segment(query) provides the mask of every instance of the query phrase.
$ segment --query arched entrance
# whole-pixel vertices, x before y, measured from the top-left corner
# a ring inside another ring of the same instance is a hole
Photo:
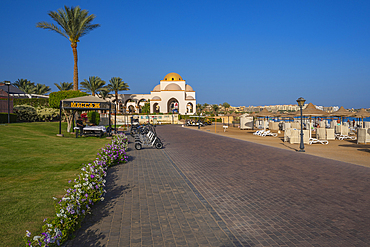
[[[139,100],[137,104],[139,113],[142,113],[142,110],[145,105],[146,102],[147,104],[147,100],[146,99],[142,99],[140,100]]]
[[[151,112],[155,113],[159,113],[160,112],[160,108],[159,103],[155,103],[154,105],[153,103],[153,111]]]
[[[135,107],[132,105],[131,104],[128,108],[129,113],[134,113],[135,111]]]
[[[193,113],[193,104],[189,102],[186,107],[187,113]]]
[[[172,98],[168,101],[167,105],[168,113],[178,113],[179,111],[179,103],[177,99],[173,98]]]

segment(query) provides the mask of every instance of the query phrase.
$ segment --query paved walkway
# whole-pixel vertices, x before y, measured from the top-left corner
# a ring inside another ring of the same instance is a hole
[[[93,217],[89,217],[75,238],[68,246],[239,246],[370,246],[370,168],[363,167],[286,150],[279,149],[175,126],[158,126],[157,130],[166,147],[161,150],[152,149],[132,150],[129,153],[132,159],[129,163],[118,166],[110,170],[107,200],[95,207]]]

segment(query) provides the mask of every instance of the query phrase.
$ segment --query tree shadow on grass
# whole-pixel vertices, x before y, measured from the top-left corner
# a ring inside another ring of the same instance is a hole
[[[68,247],[77,246],[81,247],[88,246],[104,246],[110,230],[109,228],[102,228],[100,223],[107,217],[111,216],[111,212],[117,202],[124,199],[121,197],[125,194],[130,192],[134,186],[129,184],[125,185],[117,185],[117,180],[119,179],[117,175],[117,171],[120,165],[109,169],[108,174],[106,178],[107,183],[105,188],[107,192],[105,196],[105,200],[94,205],[92,209],[92,213],[86,216],[84,220],[82,221],[80,229],[76,231],[75,236],[73,239],[67,241],[63,246]]]

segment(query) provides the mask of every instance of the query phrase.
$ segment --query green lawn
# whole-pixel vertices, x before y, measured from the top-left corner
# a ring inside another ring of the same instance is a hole
[[[43,224],[43,218],[54,216],[53,196],[58,197],[64,195],[64,189],[68,187],[68,181],[75,178],[82,164],[92,162],[95,158],[98,150],[111,141],[105,138],[90,137],[86,138],[78,138],[66,132],[66,124],[61,125],[64,137],[57,137],[59,123],[16,123],[8,125],[0,125],[0,246],[24,246],[22,239],[27,229],[33,233],[39,233]]]

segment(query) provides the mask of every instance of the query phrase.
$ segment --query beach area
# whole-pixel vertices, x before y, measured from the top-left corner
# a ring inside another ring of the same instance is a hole
[[[349,163],[366,167],[370,167],[370,144],[357,144],[357,140],[335,140],[331,141],[330,140],[328,145],[316,144],[308,145],[304,144],[305,152],[301,155],[311,155]],[[214,123],[211,125],[205,126],[200,128],[185,126],[183,127],[198,131],[202,131],[214,134],[251,142],[282,149],[289,150],[296,152],[299,148],[299,144],[292,144],[283,141],[284,135],[284,131],[280,132],[277,137],[267,136],[265,137],[253,135],[257,130],[241,130],[237,127],[229,126],[224,132],[223,125],[219,124],[215,127]]]

